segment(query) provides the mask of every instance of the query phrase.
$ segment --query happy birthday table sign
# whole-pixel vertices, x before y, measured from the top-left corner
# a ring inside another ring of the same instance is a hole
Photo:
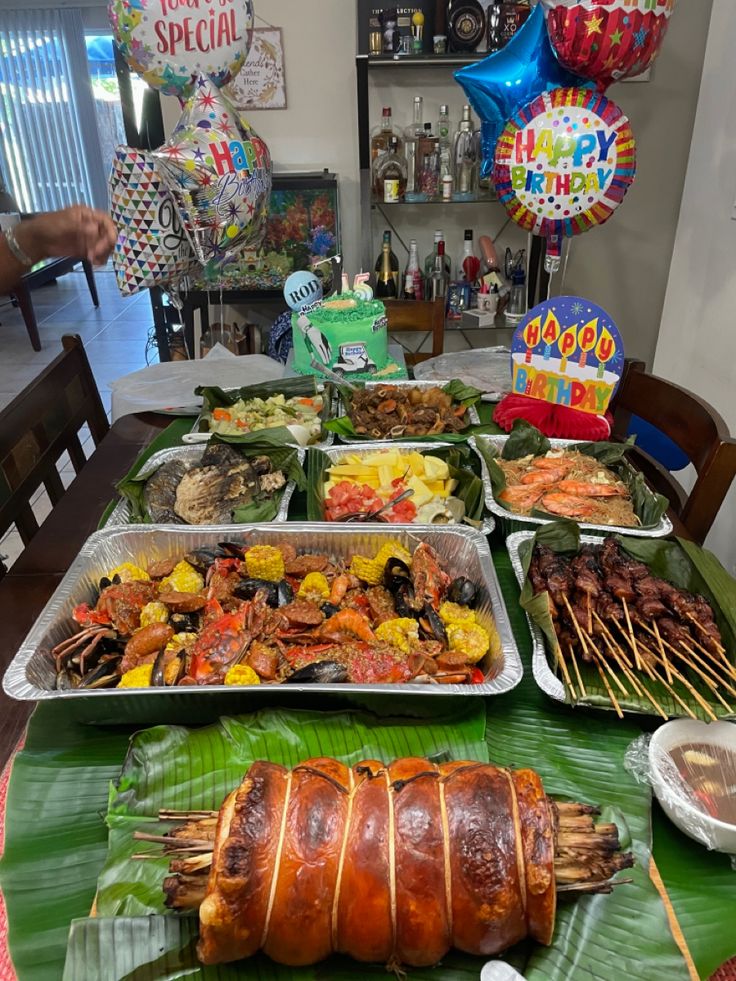
[[[511,352],[513,393],[599,415],[605,414],[623,372],[624,354],[622,338],[612,319],[603,309],[583,298],[564,296],[551,299],[533,308],[517,327],[512,341]]]

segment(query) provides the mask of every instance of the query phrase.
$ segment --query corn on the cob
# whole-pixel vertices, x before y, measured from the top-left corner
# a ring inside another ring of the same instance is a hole
[[[123,674],[118,684],[117,688],[135,688],[150,687],[153,665],[153,663],[139,665]]]
[[[383,570],[389,559],[394,558],[403,561],[407,566],[411,566],[412,559],[411,555],[405,547],[398,541],[393,540],[383,544],[376,555],[374,560],[379,567]]]
[[[238,686],[247,686],[260,684],[260,679],[257,673],[250,666],[241,664],[231,667],[226,674],[224,681],[225,685]]]
[[[439,615],[445,624],[462,623],[476,623],[476,618],[475,614],[470,608],[448,601],[441,604],[439,610]]]
[[[375,559],[370,559],[363,556],[355,555],[352,559],[349,570],[351,573],[370,585],[378,585],[382,582],[383,576],[383,566],[378,565]]]
[[[198,634],[194,632],[180,632],[173,635],[166,646],[166,650],[178,650],[195,642],[198,638]]]
[[[140,626],[144,627],[154,623],[164,623],[168,622],[169,616],[169,610],[164,604],[158,601],[153,601],[148,603],[141,609],[140,622]]]
[[[391,645],[404,653],[408,653],[419,641],[417,621],[410,618],[397,618],[381,623],[375,630],[376,638]]]
[[[204,588],[204,578],[191,564],[184,560],[178,562],[169,576],[162,579],[160,586],[161,591],[171,590],[179,592],[190,592],[194,593],[198,592]]]
[[[319,603],[328,598],[330,594],[330,586],[325,576],[319,572],[307,573],[298,590],[298,596]]]
[[[451,650],[461,652],[468,664],[474,664],[480,661],[490,647],[490,637],[489,632],[477,623],[451,623],[447,628],[448,641]]]
[[[274,582],[279,582],[284,578],[285,570],[283,555],[277,548],[267,545],[257,545],[247,550],[244,557],[246,567],[249,577],[258,578]]]
[[[132,563],[125,562],[120,564],[108,573],[107,577],[111,580],[117,575],[122,582],[137,581],[149,581],[150,577],[146,571]]]

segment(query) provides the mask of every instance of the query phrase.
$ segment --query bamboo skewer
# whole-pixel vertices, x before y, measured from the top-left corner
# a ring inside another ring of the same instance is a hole
[[[653,667],[644,663],[644,669],[649,676],[654,681],[658,681],[666,689],[668,693],[683,709],[692,720],[697,720],[697,716],[667,682]]]
[[[676,679],[680,681],[710,718],[713,721],[717,721],[717,717],[711,707],[683,674],[678,670],[673,665],[671,669]],[[657,656],[652,650],[651,655],[656,658]]]
[[[623,712],[609,683],[601,664],[601,658],[596,652],[592,655],[602,681],[607,691],[610,700],[619,718],[623,719]]]
[[[716,685],[722,685],[731,694],[736,698],[736,690],[726,681],[717,674],[714,668],[711,667],[686,644],[683,643],[683,648],[712,678]],[[671,651],[673,655],[684,660],[688,663],[679,650],[667,641],[662,639],[663,646]],[[639,623],[639,626],[648,633],[653,634],[653,632],[645,623]],[[697,673],[701,673],[694,665],[690,665]]]
[[[691,620],[714,644],[720,659],[726,668],[730,677],[736,680],[736,667],[728,660],[725,649],[710,635],[707,632],[699,621],[690,614],[686,614],[687,618]],[[706,649],[696,640],[692,637],[692,642],[705,654],[715,660],[713,652]]]
[[[566,662],[562,653],[562,649],[558,639],[557,638],[556,651],[556,657],[557,663],[561,668],[564,680],[568,688],[573,701],[577,701],[577,696],[576,691],[572,683]]]
[[[587,697],[587,692],[585,688],[574,651],[573,645],[568,645],[568,652],[573,665],[573,667],[580,691],[583,698]]]
[[[621,601],[632,642],[632,648],[634,653],[636,666],[638,670],[641,670],[641,660],[635,637],[633,631],[628,608],[626,601],[623,597]]]
[[[655,635],[664,665],[668,681],[671,685],[672,679],[672,675],[669,663],[663,646],[662,639],[660,635],[656,619],[652,619],[652,623],[653,631]]]
[[[633,665],[623,649],[616,643],[615,639],[605,623],[594,610],[593,615],[600,626],[602,630],[604,639],[605,639],[610,649],[615,649],[628,667],[631,668]]]
[[[733,713],[733,709],[725,700],[718,691],[718,683],[720,680],[687,646],[683,644],[684,648],[692,657],[706,668],[713,677],[709,677],[700,667],[684,654],[664,642],[665,645],[670,647],[674,655],[682,661],[689,669],[693,671],[699,676],[712,692],[715,697],[729,713]],[[643,624],[639,625],[649,633],[655,633]]]

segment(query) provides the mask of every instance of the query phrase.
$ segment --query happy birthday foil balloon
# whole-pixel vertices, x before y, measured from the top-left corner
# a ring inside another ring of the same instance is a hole
[[[541,5],[545,10],[550,41],[561,66],[597,83],[601,92],[613,82],[640,74],[650,67],[660,50],[676,0],[541,0]]]
[[[198,76],[208,76],[218,88],[225,84],[240,71],[250,48],[254,18],[253,0],[108,0],[108,14],[117,46],[130,67],[152,87],[166,94],[188,97]]]
[[[156,169],[153,157],[147,152],[119,145],[115,152],[110,182],[111,215],[118,231],[112,258],[119,290],[125,296],[156,286],[176,285],[198,266],[190,243],[184,231],[172,197],[163,185]]]
[[[195,88],[170,139],[154,153],[160,171],[175,201],[197,256],[203,264],[224,262],[243,250],[259,248],[264,236],[272,183],[271,157],[268,148],[222,93],[208,79],[199,79]]]
[[[496,142],[508,119],[521,107],[530,102],[542,93],[556,87],[585,84],[580,78],[562,67],[556,58],[549,41],[543,11],[536,6],[523,26],[518,30],[506,47],[476,63],[464,67],[454,73],[454,77],[463,88],[469,101],[481,120],[481,138],[483,154],[482,177],[488,177],[492,173]]]
[[[493,178],[499,198],[514,221],[528,231],[546,238],[549,258],[558,261],[561,239],[579,234],[608,220],[621,203],[634,179],[636,171],[636,145],[628,119],[612,101],[591,89],[567,88],[546,92],[514,114],[498,140]],[[554,271],[554,261],[547,269]]]

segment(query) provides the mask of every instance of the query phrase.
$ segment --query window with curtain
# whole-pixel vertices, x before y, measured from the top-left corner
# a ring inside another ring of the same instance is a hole
[[[81,13],[80,9],[38,10],[3,10],[0,20],[0,169],[20,209],[27,212],[57,209],[75,203],[85,203],[107,208],[107,177],[101,156],[94,102],[91,88]]]

